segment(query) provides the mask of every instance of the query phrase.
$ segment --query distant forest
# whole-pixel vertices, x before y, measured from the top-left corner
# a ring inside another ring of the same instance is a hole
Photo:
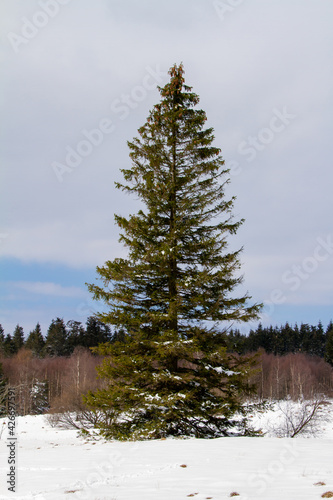
[[[0,324],[0,356],[5,358],[15,355],[22,348],[31,350],[33,355],[40,358],[47,356],[55,357],[70,356],[78,346],[89,348],[97,346],[101,343],[120,341],[124,341],[125,335],[123,331],[112,332],[109,326],[101,322],[95,316],[89,316],[84,327],[81,322],[71,320],[66,323],[60,318],[53,319],[44,338],[39,322],[26,338],[22,327],[18,324],[12,334],[5,333]],[[287,323],[283,326],[275,326],[263,327],[260,322],[256,330],[250,330],[249,334],[242,334],[238,329],[230,329],[226,334],[226,346],[229,352],[233,352],[242,355],[263,350],[267,353],[281,356],[291,353],[302,353],[323,358],[329,363],[333,365],[333,325],[332,320],[325,329],[320,321],[317,326],[305,324],[291,326]]]
[[[302,353],[323,358],[328,362],[333,365],[333,324],[331,320],[325,331],[321,322],[316,326],[312,326],[305,324],[290,326],[288,322],[283,326],[275,326],[263,327],[260,322],[256,330],[251,330],[248,335],[242,334],[236,329],[231,329],[227,335],[228,341],[228,349],[239,354],[244,354],[262,349],[267,353],[282,356],[291,353]]]
[[[96,368],[102,361],[103,357],[92,353],[90,348],[105,342],[125,341],[125,335],[120,332],[112,332],[108,326],[91,316],[87,320],[85,326],[76,321],[65,322],[60,318],[51,321],[45,339],[38,323],[25,339],[23,328],[17,325],[12,335],[6,334],[0,326],[0,417],[6,415],[6,395],[8,386],[16,388],[16,410],[18,415],[45,413],[81,412],[85,410],[82,404],[82,394],[105,387],[104,381],[96,378]],[[226,335],[226,346],[229,352],[246,357],[256,353],[257,367],[249,376],[248,383],[256,385],[256,391],[258,399],[311,398],[317,394],[325,394],[328,398],[333,396],[333,325],[331,321],[325,330],[320,322],[316,327],[307,324],[291,327],[288,323],[279,327],[264,327],[260,324],[247,335],[241,333],[236,329],[231,329]]]

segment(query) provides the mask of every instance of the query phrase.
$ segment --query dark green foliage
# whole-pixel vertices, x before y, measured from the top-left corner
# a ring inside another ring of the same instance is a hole
[[[83,336],[81,345],[89,348],[97,346],[102,343],[110,342],[111,338],[111,332],[109,326],[103,323],[94,316],[90,316],[87,320],[86,325],[86,330]]]
[[[300,328],[301,350],[310,354],[315,355],[322,357],[324,356],[326,339],[323,328],[320,321],[317,327],[306,324],[302,324]]]
[[[57,318],[56,320],[52,320],[47,333],[45,345],[45,354],[52,356],[65,356],[69,354],[68,337],[68,333],[63,319]]]
[[[5,351],[5,337],[4,330],[1,324],[0,325],[0,355],[4,355]]]
[[[319,322],[317,326],[318,327],[312,327],[311,336],[311,354],[316,355],[322,357],[324,357],[325,353],[325,350],[326,336],[324,332],[323,326],[321,322]]]
[[[31,331],[25,343],[25,347],[28,349],[32,350],[34,356],[38,357],[42,357],[44,353],[45,341],[42,334],[40,325],[38,322],[35,328],[35,329]]]
[[[242,334],[237,330],[230,330],[227,339],[228,350],[232,352],[236,352],[240,354],[251,352],[255,352],[259,349],[264,349],[267,353],[271,353],[275,355],[284,355],[290,353],[297,353],[299,352],[321,357],[324,357],[327,350],[328,333],[332,325],[332,321],[325,332],[320,321],[317,326],[311,326],[307,324],[301,324],[300,329],[297,324],[293,328],[287,323],[283,326],[275,326],[263,327],[260,322],[256,330],[251,330],[249,335]]]
[[[325,360],[330,364],[333,366],[333,324],[331,321],[327,328],[326,334],[325,353]]]
[[[84,346],[85,331],[83,326],[80,322],[72,320],[71,320],[67,322],[67,347],[68,353],[72,353],[77,346]]]
[[[244,377],[249,363],[227,354],[226,348],[225,325],[233,321],[245,322],[257,317],[260,305],[247,306],[249,296],[233,296],[234,290],[242,281],[239,271],[239,251],[227,252],[227,237],[235,233],[243,221],[234,222],[232,213],[234,199],[225,200],[225,188],[228,181],[219,149],[213,146],[213,128],[205,128],[205,111],[194,109],[200,100],[184,82],[183,65],[170,68],[170,83],[160,89],[161,102],[153,108],[144,126],[139,129],[139,137],[128,143],[133,167],[122,171],[126,184],[116,184],[118,188],[136,195],[146,207],[128,218],[116,215],[115,219],[122,231],[120,239],[128,249],[128,258],[109,261],[97,269],[102,285],[88,285],[95,298],[108,304],[108,312],[99,314],[100,319],[125,335],[125,341],[101,347],[95,351],[108,356],[98,373],[109,381],[108,389],[88,395],[86,401],[93,408],[109,407],[114,413],[114,422],[103,429],[106,435],[125,439],[174,435],[192,435],[210,437],[225,435],[234,424],[232,415],[241,408],[240,395],[247,389]]]
[[[228,352],[237,353],[242,356],[247,351],[247,347],[245,341],[246,337],[240,333],[241,332],[237,329],[233,330],[234,329],[231,329],[227,336],[227,341],[226,339],[227,344]]]
[[[17,353],[24,345],[24,334],[23,329],[21,326],[17,325],[15,328],[12,338],[14,353]]]
[[[231,431],[247,433],[245,413],[239,394],[252,394],[254,389],[245,382],[253,360],[227,354],[219,339],[212,337],[208,340],[216,344],[215,349],[207,349],[207,339],[188,341],[151,342],[138,340],[135,342],[129,339],[124,343],[113,344],[112,347],[105,345],[98,348],[98,353],[108,355],[98,370],[99,376],[108,380],[109,384],[107,389],[87,394],[84,401],[93,409],[111,409],[114,421],[99,425],[105,437],[120,439],[152,439],[170,436],[189,436],[209,438],[227,435]],[[237,411],[244,414],[242,419],[235,421],[234,416]]]
[[[53,320],[49,326],[46,339],[43,337],[40,325],[38,322],[35,329],[30,332],[25,342],[23,338],[23,329],[18,325],[15,330],[15,337],[8,334],[6,337],[0,324],[0,354],[6,357],[16,354],[21,347],[25,347],[33,352],[34,357],[44,357],[45,355],[56,356],[70,356],[78,346],[87,347],[96,347],[101,343],[123,341],[126,333],[121,329],[116,329],[112,334],[110,327],[99,320],[98,318],[92,316],[87,318],[86,330],[80,321],[70,320],[65,325],[64,320],[60,318]]]
[[[37,380],[32,387],[30,391],[31,406],[31,410],[30,410],[32,414],[42,414],[49,410],[50,405],[48,399],[49,389],[47,380],[43,381],[39,381]]]
[[[9,356],[11,356],[17,352],[15,349],[15,347],[12,336],[9,334],[8,333],[5,337],[4,344],[3,342],[4,351],[4,355],[8,357]]]

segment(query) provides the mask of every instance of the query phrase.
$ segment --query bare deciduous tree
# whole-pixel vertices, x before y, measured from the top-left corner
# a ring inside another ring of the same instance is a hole
[[[323,422],[327,422],[331,420],[329,409],[331,403],[327,401],[319,395],[318,395],[310,400],[305,400],[301,398],[296,402],[289,398],[288,399],[277,403],[277,408],[281,415],[280,422],[272,425],[270,429],[271,433],[279,437],[288,437],[293,438],[299,435],[314,436],[320,432]]]

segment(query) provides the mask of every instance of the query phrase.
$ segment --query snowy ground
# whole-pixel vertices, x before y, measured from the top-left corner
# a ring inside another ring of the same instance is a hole
[[[233,497],[242,500],[311,500],[320,499],[322,494],[333,489],[333,422],[322,424],[322,434],[317,437],[292,439],[271,437],[245,438],[234,437],[211,440],[191,439],[185,440],[173,439],[139,442],[91,442],[78,437],[76,430],[64,430],[51,427],[43,416],[17,417],[17,440],[13,448],[16,462],[15,480],[16,492],[8,491],[7,479],[10,468],[10,439],[7,419],[0,419],[0,426],[4,429],[0,442],[0,467],[1,471],[0,499],[45,500],[53,499],[126,500],[183,500],[192,497],[198,500],[210,499],[219,500]],[[265,430],[277,419],[278,413],[270,411],[259,419],[254,416],[253,420]]]

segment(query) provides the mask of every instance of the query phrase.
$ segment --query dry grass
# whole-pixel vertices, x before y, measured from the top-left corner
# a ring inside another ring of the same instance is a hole
[[[333,492],[331,491],[329,491],[324,493],[320,496],[323,498],[333,498]]]
[[[230,492],[230,497],[240,496],[240,494],[236,492],[232,492],[231,494]]]
[[[327,483],[325,483],[321,481],[320,481],[316,483],[314,483],[314,486],[323,486]]]

